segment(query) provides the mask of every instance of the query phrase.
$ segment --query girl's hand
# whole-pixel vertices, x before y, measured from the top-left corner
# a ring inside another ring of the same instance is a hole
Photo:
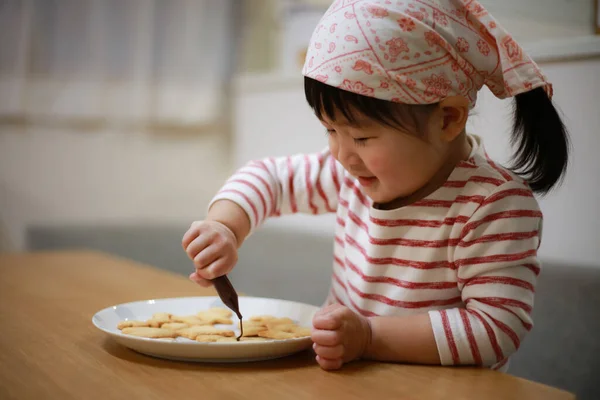
[[[322,369],[329,370],[339,369],[343,364],[361,357],[365,352],[371,340],[371,329],[368,319],[355,313],[348,308],[338,304],[332,304],[317,312],[313,319],[313,326],[312,339],[314,343],[313,348],[317,355],[316,359]]]
[[[182,246],[191,260],[193,260],[196,271],[190,275],[190,279],[204,287],[208,287],[212,285],[211,280],[218,277],[226,274],[231,271],[237,262],[238,258],[238,245],[236,237],[232,230],[222,223],[215,221],[195,221],[184,235],[182,241]]]

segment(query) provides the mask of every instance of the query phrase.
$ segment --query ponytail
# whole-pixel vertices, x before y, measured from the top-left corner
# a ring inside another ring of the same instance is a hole
[[[569,144],[568,132],[555,107],[543,88],[535,89],[515,96],[514,111],[514,124],[510,142],[516,148],[515,161],[512,166],[512,170],[520,175],[526,180],[533,191],[542,194],[549,192],[552,188],[562,180],[566,171],[568,162]]]

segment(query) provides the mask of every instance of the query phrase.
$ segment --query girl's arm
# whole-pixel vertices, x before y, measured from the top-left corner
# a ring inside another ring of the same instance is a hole
[[[536,256],[540,243],[542,215],[531,191],[521,183],[511,181],[499,187],[488,196],[464,227],[460,241],[454,253],[458,277],[458,285],[465,308],[458,308],[431,311],[427,314],[397,318],[372,318],[372,342],[367,355],[378,359],[430,364],[454,365],[467,364],[490,366],[502,363],[519,348],[521,342],[533,325],[531,315],[539,266]]]
[[[383,361],[392,361],[409,363],[438,365],[441,363],[430,319],[427,313],[403,317],[370,317],[371,335],[371,341],[362,357]]]
[[[336,211],[341,182],[344,174],[343,169],[327,150],[320,153],[254,161],[237,171],[227,182],[211,202],[206,219],[202,221],[194,221],[182,238],[182,246],[194,264],[196,270],[189,278],[203,286],[210,286],[213,279],[229,272],[237,262],[237,251],[248,235],[269,217],[300,212],[316,214]]]
[[[298,155],[253,161],[237,171],[225,184],[210,203],[209,210],[209,217],[213,213],[212,208],[221,200],[227,200],[239,206],[245,213],[250,224],[250,232],[260,226],[268,217],[296,213],[319,214],[330,212],[335,212],[338,204],[338,195],[344,172],[342,168],[330,154],[329,149],[319,153]]]

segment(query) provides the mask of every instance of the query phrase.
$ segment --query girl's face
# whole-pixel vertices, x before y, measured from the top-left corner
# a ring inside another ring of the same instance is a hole
[[[321,121],[328,131],[329,145],[333,157],[343,165],[345,169],[359,181],[365,193],[376,203],[384,204],[396,199],[409,196],[427,184],[448,160],[452,149],[451,143],[443,139],[443,125],[438,111],[434,111],[426,124],[428,134],[417,134],[405,132],[370,119],[361,115],[357,115],[356,122],[351,124],[338,112],[334,122],[326,117]]]

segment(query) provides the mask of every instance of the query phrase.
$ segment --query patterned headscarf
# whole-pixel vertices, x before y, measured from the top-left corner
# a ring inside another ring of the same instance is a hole
[[[535,63],[489,13],[475,0],[337,0],[332,4],[315,29],[310,42],[302,75],[351,92],[385,100],[409,104],[432,104],[452,95],[462,95],[469,99],[471,108],[475,105],[478,91],[485,85],[499,98],[511,97],[538,87],[544,87],[548,95],[552,97],[552,87]]]

